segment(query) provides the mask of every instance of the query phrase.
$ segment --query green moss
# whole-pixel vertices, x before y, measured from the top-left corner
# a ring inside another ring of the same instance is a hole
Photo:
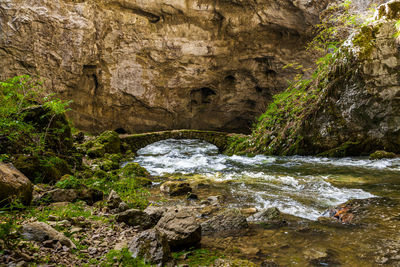
[[[391,152],[383,151],[377,151],[373,153],[371,153],[369,158],[372,160],[376,160],[388,158],[388,159],[393,158],[397,157],[396,156],[396,154]]]
[[[360,31],[353,39],[353,44],[359,47],[360,49],[360,53],[359,55],[360,59],[369,59],[375,47],[375,45],[376,35],[380,27],[376,26],[363,26],[360,30]]]
[[[36,156],[22,155],[18,155],[13,162],[14,166],[28,177],[32,181],[36,183],[45,183],[54,182],[60,179],[63,175],[71,173],[70,167],[66,161],[56,156],[51,155]]]
[[[106,153],[120,153],[120,148],[121,142],[118,133],[117,133],[113,131],[107,131],[103,133],[96,139],[96,141],[97,143],[102,145],[103,146]]]
[[[128,177],[132,176],[137,177],[149,177],[150,175],[148,171],[137,163],[128,163],[122,168],[121,173],[122,176]]]
[[[77,189],[81,187],[82,186],[82,182],[74,176],[68,174],[66,175],[65,175],[57,182],[55,186],[59,188],[66,189]]]
[[[97,144],[87,150],[87,155],[91,158],[96,158],[103,157],[105,153],[105,150],[103,146],[99,144]]]
[[[104,132],[94,140],[89,141],[85,143],[79,148],[83,150],[84,151],[86,151],[87,155],[92,158],[96,158],[103,157],[106,153],[113,154],[119,154],[121,151],[121,142],[118,133],[117,133],[113,131],[107,131],[105,132]]]
[[[119,169],[119,163],[117,162],[115,162],[109,159],[106,159],[99,162],[99,165],[100,169],[106,171],[106,172]]]

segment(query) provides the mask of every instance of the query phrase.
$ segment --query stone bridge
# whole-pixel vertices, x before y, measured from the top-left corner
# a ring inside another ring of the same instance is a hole
[[[169,139],[198,139],[206,141],[218,147],[221,153],[222,152],[227,149],[231,138],[229,137],[240,136],[239,134],[220,132],[213,131],[191,130],[173,130],[169,131],[165,131],[153,132],[137,134],[132,134],[120,135],[121,141],[126,143],[134,153],[140,149],[148,145],[158,141]]]

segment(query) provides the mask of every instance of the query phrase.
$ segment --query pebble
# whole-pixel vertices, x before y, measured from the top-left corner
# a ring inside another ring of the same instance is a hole
[[[98,248],[93,247],[89,247],[88,249],[88,253],[91,255],[96,254],[98,250],[96,249]]]

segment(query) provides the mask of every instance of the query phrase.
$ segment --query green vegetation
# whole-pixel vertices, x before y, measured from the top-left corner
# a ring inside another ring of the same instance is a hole
[[[65,116],[69,103],[54,97],[53,95],[45,93],[41,83],[36,81],[27,75],[15,77],[0,83],[0,149],[1,153],[0,158],[1,161],[10,161],[34,182],[50,182],[58,179],[63,175],[70,172],[71,168],[79,166],[80,162],[79,156],[73,154],[71,128]]]
[[[27,210],[26,218],[30,218],[34,217],[39,221],[47,222],[50,216],[55,216],[62,220],[79,217],[83,217],[88,218],[94,220],[103,220],[107,221],[107,218],[97,216],[93,215],[93,211],[89,209],[85,209],[85,202],[77,202],[75,203],[70,203],[64,206],[59,207],[57,206],[50,206],[42,207],[38,209],[32,208]]]
[[[81,187],[82,186],[82,182],[74,176],[70,175],[66,174],[68,175],[64,175],[55,185],[57,188],[66,189],[77,189]]]

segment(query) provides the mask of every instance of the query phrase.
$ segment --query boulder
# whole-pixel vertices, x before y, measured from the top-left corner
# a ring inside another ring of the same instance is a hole
[[[120,153],[121,149],[120,150],[121,142],[118,133],[117,133],[113,131],[105,131],[99,136],[94,140],[89,141],[83,145],[87,149],[87,153],[89,157],[94,158],[102,157],[107,153],[112,154],[116,153]]]
[[[138,163],[133,162],[126,164],[121,170],[121,175],[125,177],[149,177],[150,175],[150,174],[145,168],[141,166]]]
[[[102,200],[104,196],[103,192],[99,190],[91,188],[86,188],[78,190],[78,200],[82,200],[86,202],[89,205],[93,205],[94,203]]]
[[[73,189],[64,189],[56,188],[58,189],[51,190],[44,193],[40,198],[40,200],[44,201],[55,202],[73,202],[77,200],[78,198],[78,194],[77,190]]]
[[[167,208],[163,207],[149,206],[144,210],[145,213],[149,215],[154,223],[155,224],[159,223],[158,222],[167,211]]]
[[[287,224],[286,223],[286,222],[278,208],[274,207],[263,210],[259,212],[258,212],[247,218],[247,221],[252,222],[256,222],[265,223],[271,225],[277,225],[275,226]]]
[[[113,190],[112,190],[109,195],[107,199],[107,204],[108,208],[113,209],[117,209],[119,206],[121,202],[123,202],[119,195]]]
[[[221,201],[222,201],[223,197],[218,195],[219,196],[210,196],[206,198],[208,199],[202,200],[200,204],[205,205],[217,206],[220,205]]]
[[[89,188],[77,189],[64,189],[58,188],[53,190],[48,191],[39,197],[37,201],[50,202],[74,202],[78,200],[83,200],[89,205],[93,205],[94,203],[103,199],[103,192],[98,190]]]
[[[369,158],[372,160],[387,159],[395,158],[396,156],[396,154],[394,153],[380,150],[378,151],[373,152],[375,153],[370,154]]]
[[[21,154],[16,156],[16,158],[13,162],[14,166],[28,177],[32,182],[37,183],[48,183],[53,182],[58,180],[66,174],[72,173],[67,161],[56,156],[52,154],[48,154],[40,156],[26,155]]]
[[[29,179],[23,174],[15,168],[10,164],[0,163],[0,206],[6,204],[7,204],[8,200],[12,200],[14,198],[19,198],[24,205],[29,205],[32,199],[33,186]]]
[[[166,263],[172,259],[169,245],[166,237],[159,232],[158,230],[154,229],[150,229],[137,234],[129,244],[128,248],[134,258],[140,258],[144,259],[147,263],[152,264],[156,264],[163,267]]]
[[[195,217],[190,211],[183,209],[174,209],[165,213],[165,214],[156,225],[156,229],[157,229],[163,234],[165,234],[168,240],[169,244],[172,249],[181,247],[183,246],[188,247],[197,245],[201,240],[201,226],[197,221]]]
[[[53,228],[47,224],[43,222],[32,222],[34,223],[29,223],[22,226],[21,230],[21,234],[25,239],[34,241],[43,242],[47,240],[59,241],[61,244],[70,248],[76,248],[75,244],[69,239],[64,235]]]
[[[248,224],[246,218],[239,210],[233,209],[228,209],[204,222],[201,224],[203,233],[207,234],[221,232],[236,230],[248,228]]]
[[[167,181],[161,185],[160,190],[162,193],[167,194],[171,196],[180,196],[185,195],[191,192],[192,192],[192,188],[191,188],[189,183],[177,181]]]
[[[123,222],[130,226],[137,226],[141,228],[142,229],[147,229],[151,228],[155,225],[154,222],[150,216],[146,213],[140,210],[136,209],[130,209],[117,214],[116,219],[117,222]]]
[[[129,209],[128,205],[123,201],[122,200],[118,194],[113,190],[112,190],[109,195],[107,199],[107,207],[113,212],[123,212]]]

